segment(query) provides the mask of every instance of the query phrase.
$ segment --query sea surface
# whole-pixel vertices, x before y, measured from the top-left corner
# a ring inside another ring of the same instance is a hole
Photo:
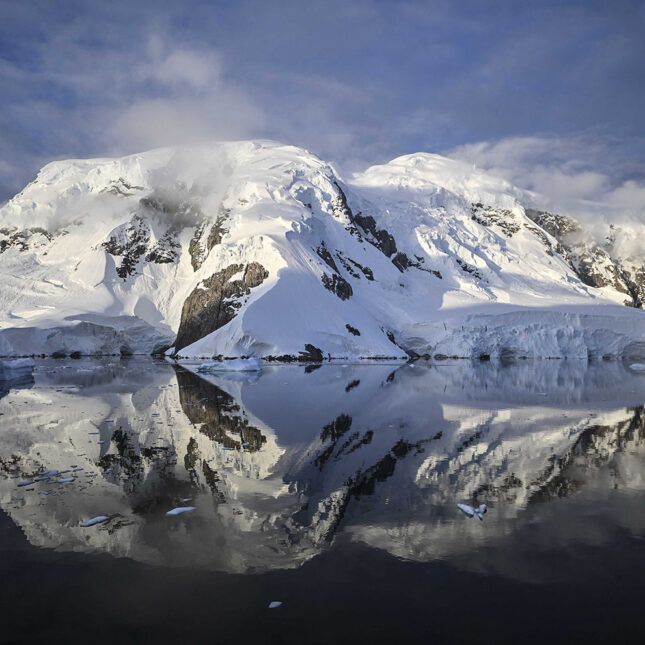
[[[200,372],[197,365],[176,365],[164,360],[106,358],[38,361],[34,370],[0,383],[0,643],[631,643],[643,641],[645,562],[645,374],[622,362],[524,361],[506,365],[475,361],[301,365],[266,365],[261,373]],[[464,514],[456,504],[488,507],[481,519]]]

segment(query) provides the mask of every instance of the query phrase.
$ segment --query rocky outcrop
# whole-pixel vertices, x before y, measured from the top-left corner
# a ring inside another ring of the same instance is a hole
[[[0,254],[11,248],[15,248],[20,252],[24,252],[34,246],[45,244],[51,241],[53,236],[47,231],[40,227],[34,227],[23,230],[19,230],[15,227],[11,228],[0,228]]]
[[[122,260],[116,270],[117,275],[124,280],[134,273],[141,257],[147,253],[150,236],[150,228],[141,215],[134,215],[130,222],[115,229],[106,242],[102,245],[106,252]]]
[[[614,225],[609,225],[609,233],[602,244],[584,239],[581,235],[582,230],[578,222],[572,218],[533,209],[525,209],[528,217],[558,240],[559,244],[556,250],[569,264],[583,283],[591,287],[600,288],[610,288],[628,297],[623,301],[626,306],[642,308],[645,301],[645,266],[626,258],[620,257],[614,252]]]
[[[258,263],[253,262],[246,265],[232,264],[211,276],[198,285],[185,301],[182,310],[181,320],[175,344],[176,349],[180,350],[223,326],[232,320],[243,303],[242,299],[251,293],[251,289],[260,285],[269,275],[267,270]],[[242,274],[240,278],[232,280],[237,274]]]
[[[217,217],[209,230],[208,235],[204,243],[205,232],[208,224],[207,219],[201,219],[196,226],[194,234],[189,244],[189,254],[191,258],[191,264],[195,272],[199,269],[212,249],[217,245],[221,243],[228,230],[224,225],[230,216],[231,210],[220,206]]]
[[[505,209],[498,209],[483,205],[479,202],[471,205],[472,219],[482,225],[489,227],[495,226],[501,230],[506,237],[511,237],[520,230],[521,226],[517,223],[515,215],[511,210]]]
[[[321,279],[324,287],[331,292],[338,296],[342,300],[347,300],[354,294],[351,286],[343,277],[338,274],[332,274],[331,277],[324,272]]]

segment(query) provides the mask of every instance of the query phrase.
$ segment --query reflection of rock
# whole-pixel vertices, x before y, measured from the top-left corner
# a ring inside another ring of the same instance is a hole
[[[234,398],[224,391],[186,370],[178,369],[177,376],[180,392],[180,401],[184,412],[192,424],[199,424],[199,431],[214,441],[229,449],[238,449],[244,446],[249,451],[259,450],[266,441],[266,437],[256,428],[250,425]]]

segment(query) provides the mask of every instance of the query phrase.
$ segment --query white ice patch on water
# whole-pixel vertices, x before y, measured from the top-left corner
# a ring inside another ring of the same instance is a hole
[[[188,506],[186,507],[178,507],[171,510],[166,513],[167,516],[174,516],[182,514],[196,510],[196,507]]]
[[[109,516],[97,516],[81,524],[81,527],[90,527],[97,524],[103,523],[109,520]]]
[[[483,504],[476,508],[466,504],[457,504],[457,507],[466,515],[470,518],[477,516],[483,522],[483,516],[487,511],[487,505]]]

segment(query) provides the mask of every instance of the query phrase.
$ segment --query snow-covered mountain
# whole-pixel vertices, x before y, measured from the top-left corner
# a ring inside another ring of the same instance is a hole
[[[298,147],[253,141],[157,150],[122,158],[55,162],[45,166],[34,181],[0,209],[0,355],[170,352],[186,357],[235,356],[315,360],[325,357],[492,356],[624,356],[638,361],[645,353],[645,315],[639,309],[622,306],[627,297],[621,280],[590,281],[585,258],[556,239],[559,232],[523,207],[523,191],[459,162],[428,154],[409,155],[371,168],[347,181],[340,178],[332,166]],[[636,258],[630,272],[644,271]]]

